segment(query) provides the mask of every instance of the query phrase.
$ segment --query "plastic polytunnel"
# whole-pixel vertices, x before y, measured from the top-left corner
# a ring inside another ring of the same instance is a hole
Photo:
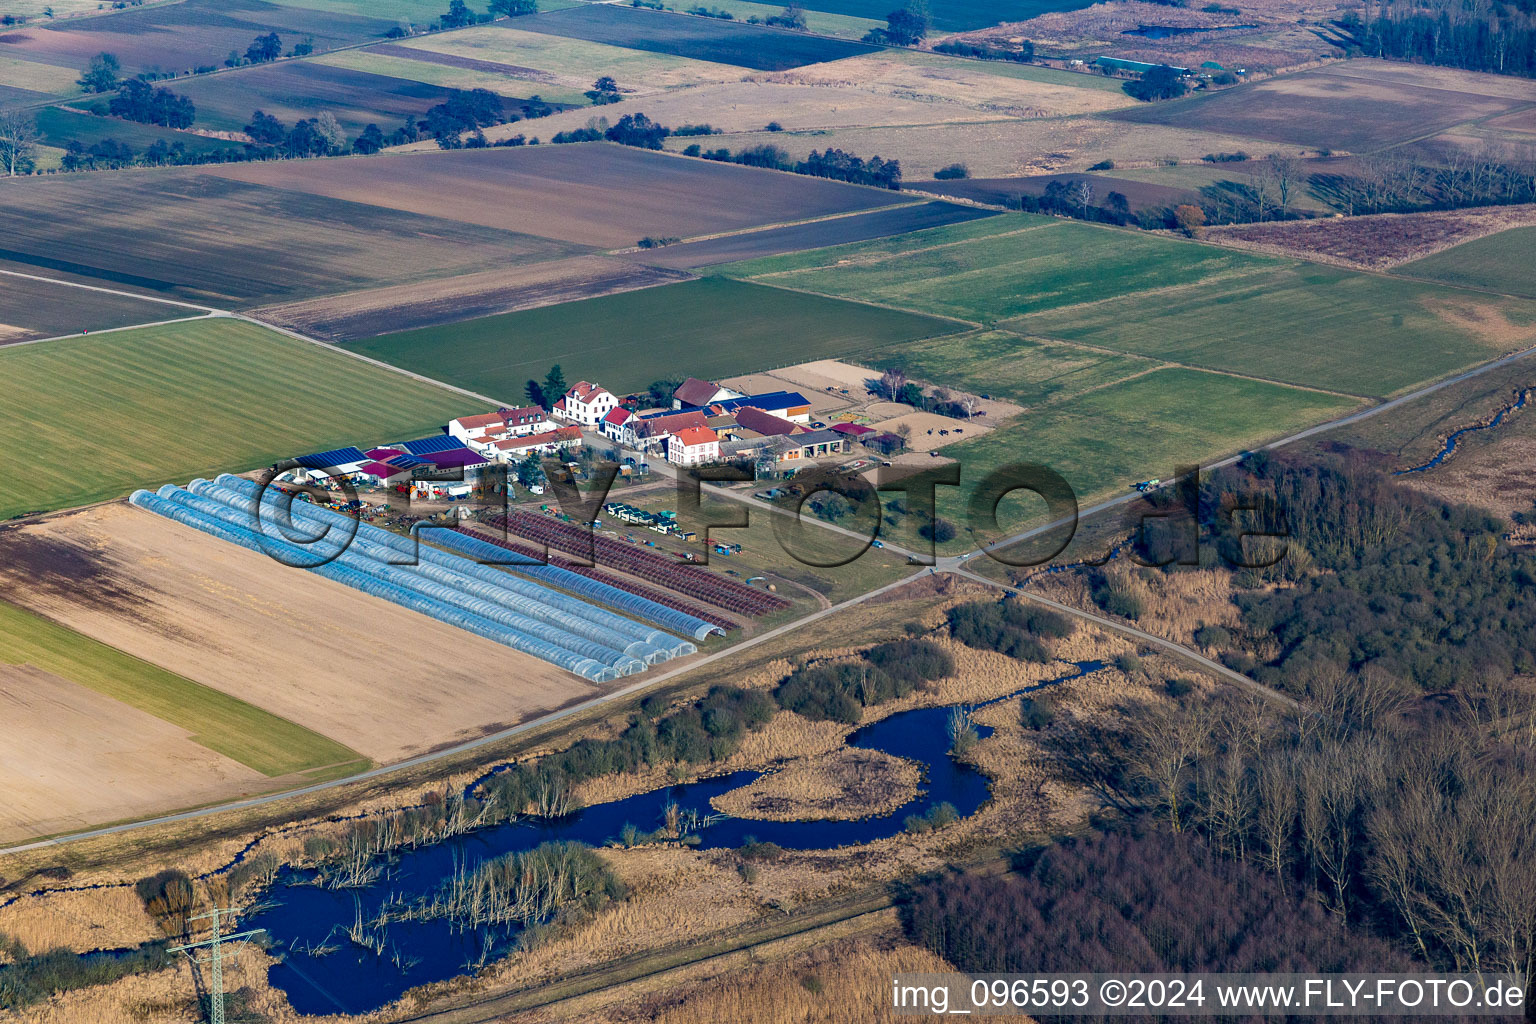
[[[315,555],[340,551],[340,560],[371,572],[375,566],[396,581],[430,582],[449,588],[456,598],[444,598],[502,622],[501,617],[467,601],[493,602],[513,614],[538,623],[537,629],[524,622],[506,623],[572,647],[564,638],[566,633],[623,654],[625,658],[651,664],[671,658],[671,651],[648,642],[653,631],[613,615],[611,620],[626,627],[622,630],[566,614],[543,600],[543,593],[532,596],[499,586],[499,576],[486,580],[461,570],[481,568],[466,560],[454,559],[462,565],[445,566],[426,561],[406,565],[406,553],[376,540],[381,536],[394,537],[370,526],[351,537],[351,528],[360,524],[344,516],[345,529],[339,524],[325,524],[304,516],[314,507],[296,501],[291,525],[281,509],[263,502],[262,533],[269,536],[290,526],[308,536],[325,536],[316,546]],[[199,500],[224,502],[223,507],[249,521],[251,517],[251,499],[208,481],[193,481],[192,488]],[[609,662],[625,674],[644,668],[622,659]]]
[[[611,682],[619,674],[603,662],[443,603],[335,561],[306,570],[373,596],[378,597],[531,655],[597,683]],[[238,521],[238,516],[216,517],[175,499],[196,498],[188,492],[168,484],[159,494],[139,489],[130,498],[131,504],[220,539],[251,550],[293,560],[292,564],[302,564],[309,556],[297,546],[259,535]]]
[[[354,539],[332,562],[378,578],[390,584],[414,591],[427,598],[515,629],[532,637],[600,661],[624,676],[645,670],[646,662],[612,645],[574,635],[556,625],[520,614],[463,591],[449,573],[447,583],[425,577],[409,567],[393,566],[370,557],[364,549],[368,543]],[[251,521],[248,512],[168,485],[160,491],[162,496],[205,513],[231,526],[243,527]],[[619,636],[618,641],[621,646],[625,639]],[[304,563],[299,567],[307,567],[314,563]]]
[[[294,530],[306,530],[309,523],[329,527],[395,550],[404,560],[439,566],[537,602],[551,620],[570,627],[574,617],[629,636],[677,657],[697,652],[696,645],[590,602],[607,604],[651,623],[672,625],[701,639],[700,626],[719,631],[712,624],[556,566],[507,566],[514,570],[550,570],[552,575],[525,573],[544,582],[506,573],[481,563],[390,532],[329,509],[299,500],[288,502],[271,490],[263,498],[263,522],[274,518],[273,529],[288,521],[283,512],[292,517]],[[260,489],[255,482],[224,473],[215,482],[193,481],[192,490],[212,494],[214,488],[227,488],[246,499],[239,507],[248,513]],[[489,544],[484,549],[466,552],[501,561],[508,553]],[[459,535],[448,529],[427,533],[432,543],[453,546],[446,538]],[[580,595],[585,601],[544,584],[556,584]]]

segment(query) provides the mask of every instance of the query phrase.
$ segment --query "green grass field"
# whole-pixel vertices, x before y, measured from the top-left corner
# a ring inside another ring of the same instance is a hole
[[[1085,343],[1185,363],[1366,396],[1387,396],[1484,360],[1536,338],[1536,307],[1434,286],[1303,263],[1209,282],[1148,297],[1135,296],[1024,317],[1008,325],[1026,333]]]
[[[865,18],[808,10],[804,10],[806,29],[813,33],[851,39],[861,39],[870,29],[886,27],[886,22],[882,19]],[[728,12],[738,21],[747,21],[754,16],[763,22],[770,17],[781,15],[785,7],[781,4],[749,2],[745,0],[727,0],[705,4],[685,3],[673,3],[666,5],[673,10],[687,10],[700,6]]]
[[[0,500],[0,520],[28,512],[71,507],[201,475],[253,469],[296,454],[437,432],[450,417],[479,409],[473,400],[243,321],[217,318],[0,349],[0,377],[8,381],[8,398],[0,407],[0,444],[14,453],[9,484]]]
[[[616,79],[621,88],[656,87],[739,80],[745,69],[699,60],[526,31],[498,24],[464,29],[447,34],[400,40],[401,44],[411,48],[535,69],[558,76],[567,84],[584,88],[599,76],[610,75]]]
[[[996,76],[1049,84],[1091,89],[1125,96],[1123,80],[1108,78],[1101,75],[1064,71],[1045,67],[994,60],[974,60],[955,57],[929,51],[897,49],[888,51],[888,55],[900,61],[932,67],[979,72]],[[1136,102],[1127,96],[1127,104]]]
[[[619,393],[641,389],[658,378],[693,376],[713,378],[867,351],[959,330],[959,324],[943,320],[720,278],[704,279],[382,336],[347,346],[359,353],[512,403],[522,402],[526,380],[543,377],[552,364],[561,364],[567,380],[593,379]]]
[[[869,361],[879,369],[900,368],[910,377],[976,393],[984,393],[1029,406],[1067,398],[1155,367],[1156,361],[1139,357],[1101,352],[1068,345],[1030,340],[1006,331],[984,330],[958,335],[916,341],[888,347],[872,355]]]
[[[961,462],[962,487],[942,489],[944,514],[958,524],[965,523],[965,494],[988,472],[1009,462],[1043,463],[1068,479],[1081,506],[1126,490],[1137,480],[1171,477],[1177,466],[1205,462],[1348,412],[1359,403],[1337,396],[1196,370],[1169,368],[1134,377],[1022,416],[1008,426],[977,439],[945,448],[943,453]],[[1003,504],[1004,525],[1017,528],[1044,508],[1010,499]],[[960,541],[970,542],[962,530]]]
[[[548,102],[584,105],[589,102],[580,90],[561,88],[492,72],[455,67],[390,54],[374,53],[364,50],[341,50],[314,58],[313,63],[442,87],[464,90],[482,88],[508,97],[526,98],[535,93]]]
[[[1365,396],[1388,396],[1536,340],[1536,305],[1423,283],[1220,249],[1161,236],[1016,214],[885,239],[728,265],[720,270],[729,276],[967,319],[1024,335],[1091,345],[1134,355]],[[937,382],[944,380],[944,359],[929,345],[920,374]],[[963,354],[949,373],[969,374]]]
[[[1461,244],[1421,259],[1397,266],[1394,272],[1413,277],[1431,279],[1451,284],[1483,289],[1536,299],[1536,278],[1530,270],[1530,254],[1536,251],[1536,228],[1525,227],[1512,229]]]
[[[0,86],[51,94],[69,95],[80,91],[77,81],[79,72],[71,68],[8,57],[0,57]]]
[[[115,118],[98,116],[55,107],[46,107],[37,111],[37,124],[43,142],[63,149],[70,140],[76,140],[86,147],[106,139],[115,139],[131,147],[137,155],[158,141],[164,140],[170,146],[180,141],[190,153],[198,153],[243,148],[238,143]]]
[[[32,666],[88,688],[188,731],[195,742],[270,777],[346,764],[355,772],[368,764],[368,760],[346,746],[240,700],[133,657],[16,606],[0,601],[0,663]]]
[[[986,323],[995,322],[1033,312],[1207,280],[1216,275],[1277,263],[1265,258],[1133,232],[1111,230],[1065,220],[1006,214],[954,228],[940,228],[870,243],[860,243],[727,266],[723,274]]]

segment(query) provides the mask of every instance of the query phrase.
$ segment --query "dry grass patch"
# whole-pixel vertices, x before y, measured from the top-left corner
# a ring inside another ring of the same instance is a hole
[[[995,74],[985,66],[936,54],[913,51],[888,51],[754,77],[755,81],[828,87],[854,87],[895,101],[914,101],[941,106],[956,105],[986,115],[1026,118],[1055,117],[1086,114],[1126,106],[1136,102],[1125,94],[1094,88],[1082,88],[1066,79],[1061,83]],[[945,120],[936,116],[928,120]]]
[[[897,940],[866,939],[852,943],[830,943],[779,962],[746,967],[679,994],[659,995],[591,1020],[618,1024],[650,1020],[658,1024],[714,1024],[731,1021],[750,1021],[754,1024],[883,1024],[905,1019],[894,1015],[889,1006],[889,978],[896,972],[939,972],[953,969],[945,961],[925,949]]]
[[[846,748],[817,757],[800,759],[745,786],[713,799],[714,809],[740,818],[774,821],[849,820],[889,814],[917,796],[922,774],[915,763],[880,751]]]
[[[1526,205],[1400,214],[1386,214],[1213,227],[1205,230],[1204,240],[1246,249],[1360,269],[1383,269],[1424,257],[1461,243],[1517,227],[1536,225],[1536,205]]]
[[[874,155],[900,159],[906,182],[911,183],[961,159],[975,178],[992,178],[1082,171],[1101,160],[1112,159],[1118,167],[1148,166],[1165,158],[1194,162],[1207,153],[1241,150],[1263,152],[1268,144],[1247,137],[1168,126],[1137,124],[1081,117],[1042,120],[1004,120],[973,123],[842,129],[812,132],[753,133],[730,140],[733,151],[765,143],[779,146],[801,160],[813,149],[839,148],[867,158]],[[667,139],[667,149],[679,150],[697,139]]]

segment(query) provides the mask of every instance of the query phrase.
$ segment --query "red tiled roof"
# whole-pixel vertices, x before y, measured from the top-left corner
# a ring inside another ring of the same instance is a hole
[[[857,436],[874,433],[874,429],[864,425],[852,423],[837,423],[832,425],[830,429],[842,433]]]
[[[718,441],[718,437],[713,431],[706,427],[690,427],[677,431],[674,435],[682,445],[690,447],[703,445]]]

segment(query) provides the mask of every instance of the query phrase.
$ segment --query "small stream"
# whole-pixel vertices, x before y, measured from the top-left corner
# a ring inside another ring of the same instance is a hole
[[[572,840],[600,847],[629,823],[646,832],[658,827],[669,803],[710,815],[710,799],[748,784],[765,773],[749,770],[703,779],[585,808],[561,819],[506,823],[395,855],[377,881],[363,888],[333,890],[314,885],[315,871],[284,869],[258,909],[241,924],[266,930],[284,961],[270,968],[269,983],[285,992],[298,1013],[365,1013],[393,1002],[410,988],[467,974],[515,949],[516,930],[507,928],[460,932],[448,921],[396,921],[379,931],[380,953],[354,944],[345,933],[357,920],[372,922],[386,904],[431,896],[456,869],[553,840]],[[924,787],[915,798],[889,814],[852,821],[766,821],[714,816],[698,828],[699,849],[735,848],[751,837],[795,850],[827,849],[891,837],[903,831],[905,819],[948,801],[964,818],[978,811],[989,798],[989,782],[979,771],[948,756],[951,705],[900,712],[852,732],[846,744],[913,760],[923,769]],[[1103,668],[1102,661],[1075,662],[1070,673],[977,705],[957,705],[973,710],[1076,679]],[[975,725],[982,739],[993,730]]]
[[[1524,408],[1533,390],[1528,388],[1519,393],[1515,401],[1499,410],[1489,422],[1459,429],[1448,435],[1440,451],[1428,461],[1418,466],[1396,471],[1393,475],[1398,476],[1415,473],[1424,472],[1437,467],[1453,454],[1463,437],[1470,434],[1500,426],[1509,414]]]

